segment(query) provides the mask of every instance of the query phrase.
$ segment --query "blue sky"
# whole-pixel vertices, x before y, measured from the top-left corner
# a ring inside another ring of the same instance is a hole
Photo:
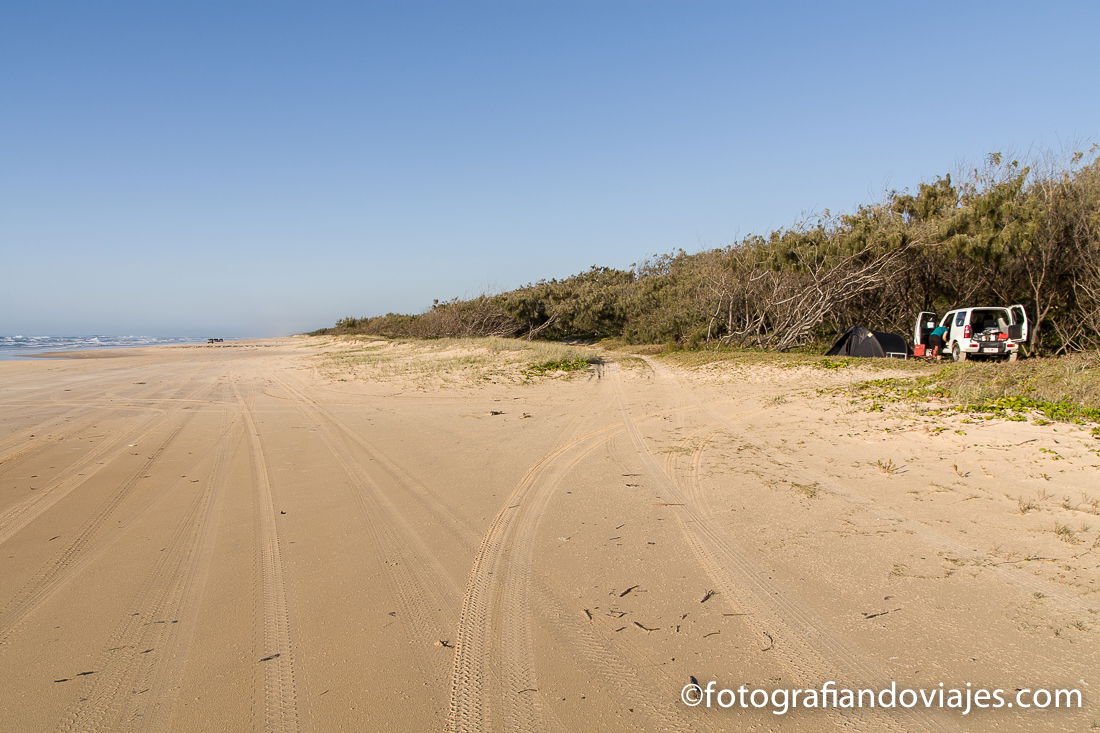
[[[278,335],[327,325],[341,316],[424,309],[431,301],[571,274],[596,264],[622,267],[657,252],[718,246],[795,222],[804,211],[843,211],[929,177],[975,165],[991,150],[1020,154],[1075,149],[1097,139],[1100,3],[927,3],[537,2],[20,2],[6,0],[0,14],[0,333]]]

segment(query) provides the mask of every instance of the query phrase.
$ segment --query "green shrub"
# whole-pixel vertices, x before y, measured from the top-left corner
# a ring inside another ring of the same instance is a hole
[[[526,376],[535,376],[544,375],[551,372],[571,372],[586,369],[598,360],[594,357],[575,357],[573,358],[549,361],[533,364],[522,371]]]

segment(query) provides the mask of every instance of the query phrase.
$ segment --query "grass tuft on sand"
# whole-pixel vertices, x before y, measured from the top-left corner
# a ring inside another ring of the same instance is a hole
[[[1077,355],[1057,358],[1031,359],[1013,363],[969,362],[942,366],[934,374],[917,377],[871,380],[857,384],[853,389],[858,398],[868,403],[869,409],[878,410],[887,402],[917,402],[946,401],[946,406],[934,408],[938,412],[973,413],[1013,420],[1024,420],[1030,416],[1041,422],[1066,422],[1080,424],[1100,423],[1100,355]],[[1100,427],[1092,431],[1100,437]]]
[[[660,356],[678,365],[689,368],[719,363],[743,366],[768,366],[782,368],[808,368],[832,371],[857,367],[871,369],[895,371],[899,370],[917,373],[927,373],[930,367],[922,360],[875,358],[833,357],[818,353],[800,352],[776,352],[760,350],[730,349],[723,348],[700,350],[665,350]]]
[[[595,355],[585,355],[569,358],[545,361],[528,366],[523,372],[526,376],[542,376],[556,372],[568,373],[587,369],[600,360]]]
[[[416,389],[427,389],[444,385],[457,386],[491,383],[524,383],[536,376],[571,375],[600,360],[593,350],[550,342],[490,337],[422,339],[390,339],[381,337],[353,335],[326,338],[323,344],[326,348],[315,363],[321,374],[336,381],[402,382]]]

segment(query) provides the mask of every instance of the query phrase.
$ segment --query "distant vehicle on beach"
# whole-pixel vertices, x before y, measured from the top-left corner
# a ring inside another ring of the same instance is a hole
[[[207,341],[208,344],[219,343],[225,342],[223,338],[208,338]]]

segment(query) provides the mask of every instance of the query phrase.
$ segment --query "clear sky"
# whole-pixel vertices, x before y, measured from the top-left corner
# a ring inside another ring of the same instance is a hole
[[[758,3],[667,1],[346,2],[148,2],[5,0],[0,6],[0,334],[276,335],[328,325],[340,316],[423,310],[437,297],[467,296],[576,272],[595,264],[623,267],[657,252],[713,247],[794,223],[804,211],[843,211],[932,176],[979,163],[987,152],[1064,151],[1098,139],[1099,2]]]

